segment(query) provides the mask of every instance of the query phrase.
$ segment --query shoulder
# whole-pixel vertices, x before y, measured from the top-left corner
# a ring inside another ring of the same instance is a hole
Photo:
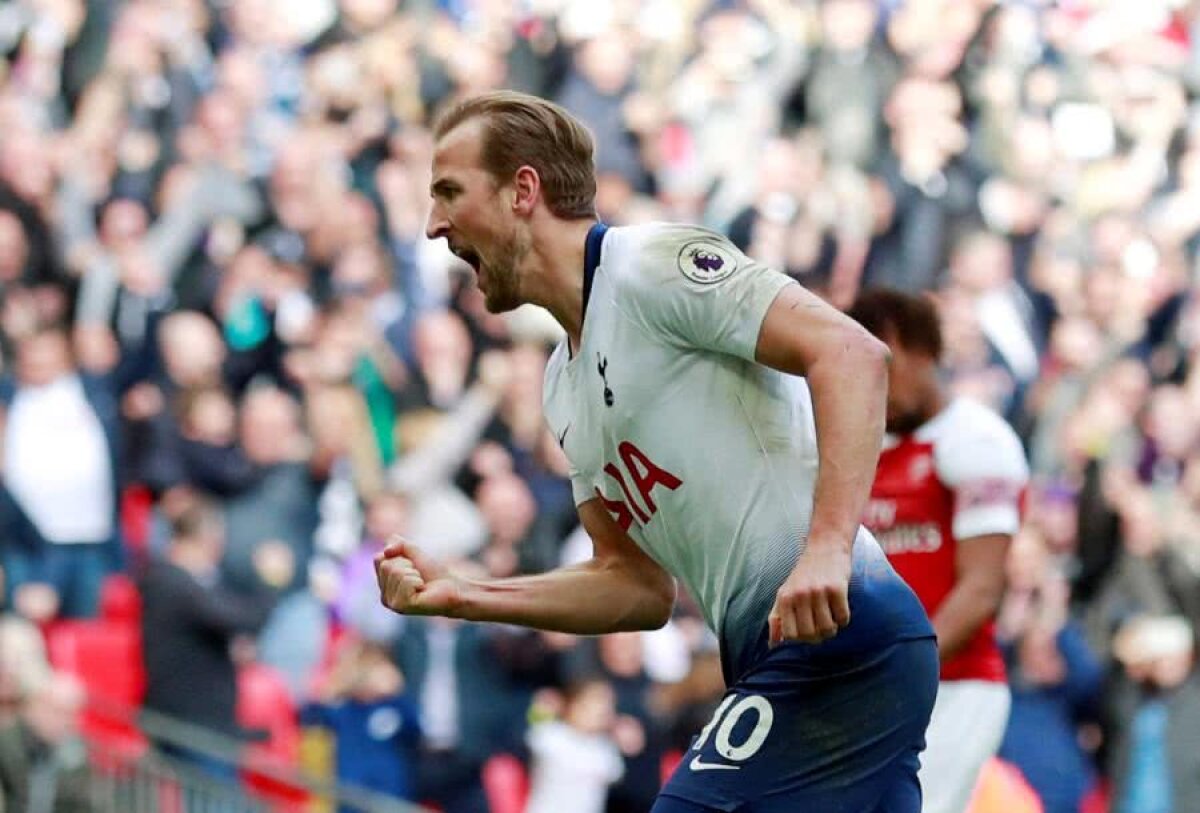
[[[937,418],[919,432],[934,444],[935,460],[940,474],[949,484],[966,479],[985,477],[1024,481],[1028,475],[1027,462],[1021,442],[1012,428],[998,413],[971,398],[956,398]]]
[[[544,380],[548,382],[552,381],[560,375],[567,361],[567,340],[564,338],[556,344],[547,360],[544,370]]]
[[[602,269],[618,288],[637,290],[672,284],[707,286],[722,282],[749,261],[724,235],[695,225],[657,222],[610,229],[606,237],[602,258]]]
[[[1020,441],[1012,427],[995,411],[979,402],[967,397],[958,397],[953,400],[933,419],[918,431],[918,438],[933,443],[936,448],[951,451],[960,447],[991,443],[998,444],[1008,450],[1015,446],[1019,449]]]
[[[543,384],[542,399],[544,407],[550,407],[559,396],[560,390],[569,386],[566,381],[569,356],[566,342],[564,338],[554,349],[548,359],[543,372]]]

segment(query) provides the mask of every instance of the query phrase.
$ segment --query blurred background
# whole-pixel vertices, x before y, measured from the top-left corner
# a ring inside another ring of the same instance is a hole
[[[869,283],[932,293],[945,317],[947,382],[1002,412],[1026,442],[1034,473],[1025,525],[1013,546],[1001,626],[1015,702],[1005,746],[982,780],[972,813],[1189,813],[1200,809],[1200,683],[1193,653],[1200,598],[1200,306],[1196,293],[1200,216],[1200,4],[1186,0],[647,0],[9,0],[0,4],[0,556],[0,807],[6,811],[407,810],[413,801],[450,813],[642,812],[723,691],[714,641],[685,595],[666,629],[594,639],[394,615],[380,608],[370,558],[397,532],[458,566],[501,577],[586,558],[561,454],[540,417],[541,372],[558,327],[540,310],[487,315],[466,266],[424,235],[433,112],[467,93],[508,86],[556,100],[584,119],[598,137],[599,211],[611,225],[658,219],[704,223],[842,307]]]

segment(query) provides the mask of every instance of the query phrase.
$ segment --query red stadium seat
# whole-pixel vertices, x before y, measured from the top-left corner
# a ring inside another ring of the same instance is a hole
[[[52,665],[79,678],[87,690],[89,702],[81,717],[80,724],[83,735],[100,745],[126,756],[140,754],[146,749],[146,740],[131,721],[142,701],[145,685],[142,663],[140,632],[135,625],[101,620],[65,620],[49,625],[46,630],[48,656]]]
[[[125,489],[120,497],[119,517],[122,537],[135,562],[144,562],[148,556],[148,546],[154,499],[149,489],[143,486],[133,485]]]
[[[528,798],[529,788],[528,776],[523,765],[516,757],[505,753],[491,757],[485,764],[482,773],[482,780],[491,813],[523,813]]]
[[[298,772],[301,735],[297,712],[283,679],[276,671],[263,664],[251,663],[238,671],[238,698],[237,715],[239,724],[246,729],[267,732],[266,742],[253,744],[247,749],[242,774],[243,781],[250,791],[281,811],[299,809],[308,802],[309,793],[302,786],[274,777],[272,773],[294,774]]]
[[[141,619],[141,597],[133,580],[128,576],[121,574],[115,574],[106,578],[102,586],[100,602],[100,616],[103,620],[127,624],[137,627]]]

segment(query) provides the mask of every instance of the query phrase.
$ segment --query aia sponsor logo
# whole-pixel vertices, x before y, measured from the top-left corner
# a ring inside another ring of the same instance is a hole
[[[631,442],[622,441],[617,448],[621,463],[620,467],[612,462],[606,463],[603,470],[618,486],[624,499],[609,500],[597,487],[594,491],[623,530],[628,530],[636,519],[641,526],[645,526],[658,511],[653,492],[660,486],[672,492],[682,485],[683,480],[652,462],[649,457]]]

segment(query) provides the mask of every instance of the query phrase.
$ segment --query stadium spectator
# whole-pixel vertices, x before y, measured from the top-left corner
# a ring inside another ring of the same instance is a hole
[[[255,563],[256,555],[265,545],[285,546],[295,564],[292,577],[283,587],[290,589],[298,587],[306,576],[317,525],[317,489],[308,464],[308,444],[300,423],[299,404],[288,394],[272,387],[250,390],[242,403],[238,431],[239,445],[258,474],[249,487],[225,502],[228,544],[221,562],[230,586],[243,591],[254,591],[258,584]]]
[[[0,613],[0,717],[9,716],[18,710],[22,700],[37,687],[44,684],[52,672],[47,658],[45,642],[39,628],[26,618],[6,606]],[[0,568],[0,583],[4,578],[4,572]]]
[[[598,674],[614,688],[617,715],[612,732],[624,760],[623,774],[609,789],[606,810],[610,813],[649,809],[660,784],[665,738],[662,721],[655,715],[652,694],[654,682],[646,670],[644,650],[655,643],[653,634],[621,633],[600,638],[595,641],[599,663]]]
[[[997,621],[997,638],[1003,650],[1012,694],[1012,712],[998,756],[1017,767],[1038,795],[1046,813],[1078,813],[1081,803],[1094,786],[1098,772],[1085,743],[1094,745],[1099,729],[1103,669],[1088,645],[1079,624],[1069,617],[1067,584],[1050,566],[1050,554],[1041,535],[1026,527],[1013,540],[1007,561],[1008,591]]]
[[[265,590],[241,596],[221,583],[219,568],[225,542],[225,526],[217,509],[203,501],[190,499],[171,516],[171,537],[165,555],[152,561],[139,581],[142,603],[142,641],[147,684],[144,707],[183,722],[204,727],[225,736],[243,738],[247,735],[236,721],[237,677],[231,648],[237,636],[254,634],[265,623],[275,595]],[[277,589],[290,583],[293,564],[286,546],[260,547],[254,562],[262,582]],[[221,777],[233,777],[234,768],[217,757],[169,743],[163,748]]]
[[[66,331],[47,327],[24,336],[17,346],[17,380],[5,398],[4,432],[6,505],[12,514],[6,567],[15,605],[39,622],[55,617],[90,617],[97,612],[102,581],[116,564],[116,458],[119,433],[114,384],[108,377],[91,375],[77,368]],[[47,601],[29,605],[30,587],[44,591]]]
[[[91,785],[86,744],[80,737],[77,726],[79,713],[86,701],[84,689],[74,677],[60,673],[52,673],[24,697],[18,717],[0,722],[0,809],[8,811],[42,810],[51,813],[89,813],[98,809]]]
[[[395,646],[395,656],[420,711],[422,742],[417,764],[417,798],[438,804],[448,813],[486,813],[489,807],[482,782],[482,770],[487,758],[504,749],[513,747],[512,738],[520,733],[513,726],[523,710],[515,701],[502,669],[492,656],[489,639],[493,633],[486,626],[436,618],[407,618]]]
[[[1184,810],[1200,801],[1200,789],[1195,772],[1179,761],[1182,755],[1191,752],[1200,710],[1200,689],[1195,668],[1194,633],[1189,622],[1176,616],[1138,615],[1123,624],[1114,641],[1114,655],[1124,669],[1115,676],[1108,700],[1108,712],[1111,718],[1108,769],[1113,782],[1114,808],[1121,812],[1160,809]]]
[[[567,688],[560,717],[534,722],[527,735],[532,757],[530,796],[526,809],[527,813],[553,813],[565,806],[583,813],[603,813],[609,786],[619,780],[624,770],[620,752],[613,733],[617,721],[615,694],[610,684],[603,680],[589,680]]]
[[[347,639],[318,700],[305,706],[300,715],[302,723],[329,729],[334,737],[337,781],[404,800],[415,801],[415,753],[421,734],[417,708],[405,691],[404,678],[390,658],[387,649],[377,644]]]

